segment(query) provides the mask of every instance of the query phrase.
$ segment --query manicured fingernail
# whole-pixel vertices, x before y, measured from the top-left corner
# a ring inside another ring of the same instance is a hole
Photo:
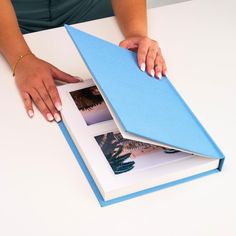
[[[61,111],[62,107],[61,103],[60,102],[56,102],[55,105],[56,109],[59,111]]]
[[[153,68],[151,71],[151,76],[154,77],[155,73]]]
[[[49,113],[46,115],[48,120],[50,121],[54,120],[54,119],[51,113]]]
[[[83,82],[83,79],[77,76],[75,76],[73,77],[81,82]]]
[[[55,112],[54,117],[56,121],[56,122],[60,122],[61,120],[61,118],[59,114],[57,112],[56,114]]]
[[[169,77],[168,76],[167,72],[164,73],[165,77]]]
[[[146,67],[145,63],[142,63],[140,69],[144,72],[146,68]]]
[[[162,77],[162,75],[159,71],[158,76],[158,78],[161,79]]]
[[[30,118],[33,117],[34,113],[32,110],[28,110],[28,115]]]

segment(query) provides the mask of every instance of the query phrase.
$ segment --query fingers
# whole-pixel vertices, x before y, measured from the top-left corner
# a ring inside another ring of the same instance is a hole
[[[31,91],[31,95],[32,99],[42,114],[45,118],[45,119],[49,121],[53,121],[55,119],[58,123],[61,119],[59,114],[56,110],[47,92],[45,87],[40,87],[36,90],[37,89],[32,89]]]
[[[159,47],[159,51],[155,61],[156,68],[154,65],[155,69],[156,76],[157,74],[160,79],[161,74],[162,75],[166,76],[167,74],[167,67],[163,56],[162,55],[161,49]]]
[[[52,87],[51,94],[49,93],[44,84],[38,88],[37,89],[38,92],[43,102],[44,102],[50,113],[49,115],[47,112],[46,116],[49,121],[52,121],[54,116],[54,118],[58,123],[61,119],[61,118],[54,104],[55,104],[51,98],[52,95],[55,99],[55,97],[54,97],[56,93],[55,90],[57,88],[53,88],[53,85]],[[61,106],[61,102],[57,105],[60,106]],[[57,101],[59,102],[57,97]],[[48,81],[50,81],[49,78]]]
[[[141,40],[139,44],[137,57],[139,68],[143,71],[147,70],[148,74],[153,77],[155,77],[159,79],[161,79],[162,75],[166,75],[166,73],[167,69],[165,61],[162,55],[161,50],[159,47],[157,42],[153,40],[146,38],[142,40]]]
[[[21,63],[15,78],[17,86],[21,94],[27,112],[30,117],[34,116],[34,111],[32,106],[32,102],[34,102],[45,118],[49,121],[56,120],[57,122],[61,120],[59,111],[61,110],[62,106],[60,98],[57,89],[55,85],[54,79],[58,79],[65,82],[72,82],[72,83],[81,81],[81,80],[68,74],[61,71],[52,65],[36,57],[34,57],[29,60],[26,58],[23,63]]]
[[[52,76],[56,79],[64,82],[71,83],[77,83],[82,81],[82,79],[81,78],[72,76],[64,72],[53,66],[51,68]]]
[[[155,76],[154,65],[155,65],[154,63],[157,56],[157,47],[155,46],[151,46],[153,47],[149,47],[147,55],[146,63],[147,65],[147,72],[153,77]]]
[[[61,121],[60,113],[62,106],[61,100],[53,78],[57,78],[65,82],[76,82],[80,81],[80,80],[68,74],[67,74],[52,66],[50,71],[48,75],[45,74],[41,80],[36,78],[32,79],[30,86],[19,86],[21,91],[28,91],[26,92],[22,92],[22,96],[25,106],[25,108],[29,116],[32,117],[34,113],[32,106],[32,100],[43,115],[47,121],[52,121],[54,120],[58,122]]]
[[[151,46],[153,47],[150,47],[147,54],[147,58],[146,62],[147,66],[147,72],[153,77],[155,76],[156,78],[161,79],[163,74],[165,77],[166,75],[167,69],[165,61],[162,55],[161,50],[159,47]]]
[[[163,57],[161,58],[163,58],[163,62],[162,66],[163,66],[162,72],[166,77],[167,75],[167,68],[166,63]]]
[[[146,70],[146,58],[148,51],[149,46],[148,43],[143,42],[145,43],[140,43],[139,47],[138,48],[138,55],[137,53],[138,64],[141,70],[144,71]]]
[[[123,48],[127,48],[128,50],[129,46],[129,43],[130,45],[129,41],[125,40],[124,40],[120,42],[119,46]]]
[[[161,79],[162,75],[166,75],[167,68],[166,65],[165,61],[162,55],[161,50],[158,44],[158,42],[146,37],[131,37],[122,41],[122,42],[118,45],[124,48],[126,48],[130,50],[135,49],[137,50],[137,58],[138,64],[141,70],[143,71],[147,71],[150,76],[155,77]]]
[[[123,48],[130,49],[138,48],[138,39],[136,38],[132,38],[132,40],[127,39],[120,42],[119,46]]]
[[[54,105],[58,111],[61,111],[62,107],[62,105],[60,97],[57,89],[55,84],[53,80],[49,79],[50,80],[44,80],[43,82],[52,101]]]
[[[157,42],[153,41],[152,45],[150,46],[148,50],[146,62],[147,66],[147,72],[153,77],[155,77],[161,80],[163,67],[161,51],[159,47],[158,46]]]
[[[154,71],[155,75],[158,79],[161,79],[163,72],[162,74],[163,70],[163,66],[162,59],[160,56],[156,55],[154,67]]]
[[[32,118],[34,114],[33,108],[32,105],[32,101],[29,94],[27,92],[23,92],[21,95],[23,100],[24,105],[27,113],[30,118]]]
[[[31,95],[32,99],[42,114],[45,118],[46,120],[51,121],[53,120],[53,117],[49,110],[44,102],[36,89],[32,89],[31,91]]]
[[[32,99],[38,108],[45,118],[45,119],[49,121],[53,121],[55,119],[58,123],[61,119],[61,117],[59,113],[62,107],[60,98],[57,90],[53,80],[51,79],[53,78],[48,78],[37,86],[37,88],[32,88],[27,92],[23,92],[21,93],[25,108],[29,117],[33,117],[34,113],[32,105]]]

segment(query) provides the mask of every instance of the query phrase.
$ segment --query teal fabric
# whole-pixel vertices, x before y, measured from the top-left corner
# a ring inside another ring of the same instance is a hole
[[[15,10],[22,33],[28,33],[48,29],[61,26],[65,24],[71,24],[107,17],[113,15],[113,11],[111,5],[111,0],[13,0],[12,3]]]

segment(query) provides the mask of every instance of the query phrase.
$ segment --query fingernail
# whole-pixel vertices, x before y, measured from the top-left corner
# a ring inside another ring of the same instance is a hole
[[[49,113],[46,115],[48,120],[50,121],[54,120],[54,119],[51,113]]]
[[[164,73],[165,77],[168,77],[168,74],[166,72]]]
[[[81,82],[83,82],[83,79],[77,76],[75,76],[73,77]]]
[[[158,78],[161,79],[162,77],[162,75],[159,71],[158,76]]]
[[[28,115],[30,118],[33,117],[34,113],[32,110],[28,110]]]
[[[57,112],[56,114],[55,112],[54,117],[56,121],[56,122],[60,122],[61,120],[61,118],[59,114]]]
[[[61,111],[62,107],[61,103],[60,102],[56,102],[55,105],[56,109],[59,111]]]
[[[153,68],[151,71],[151,76],[154,77],[155,73]]]
[[[146,67],[145,63],[142,63],[140,69],[144,72],[146,68]]]

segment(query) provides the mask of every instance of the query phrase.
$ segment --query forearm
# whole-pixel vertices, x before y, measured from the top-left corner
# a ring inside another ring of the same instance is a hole
[[[12,69],[13,67],[20,55],[23,55],[30,51],[30,50],[25,41],[23,37],[19,28],[15,12],[12,5],[10,0],[1,0],[0,3],[0,10],[1,8],[0,15],[0,51],[7,60]]]
[[[147,35],[147,23],[146,4],[146,0],[112,0],[112,4],[114,12],[117,18],[118,23],[123,33],[126,38],[134,36],[141,36],[146,37]]]

